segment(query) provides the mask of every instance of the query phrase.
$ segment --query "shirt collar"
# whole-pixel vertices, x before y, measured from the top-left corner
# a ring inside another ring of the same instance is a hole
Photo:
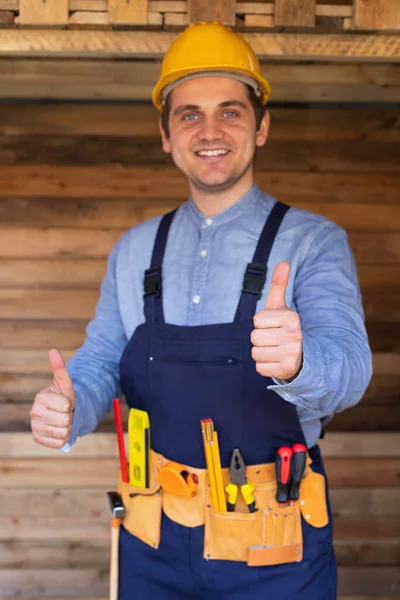
[[[200,226],[205,223],[207,219],[211,219],[213,224],[218,225],[229,221],[240,216],[243,212],[247,211],[261,201],[263,194],[257,185],[253,184],[252,188],[235,203],[221,212],[209,218],[199,211],[191,197],[186,205],[187,207],[187,214],[194,222]]]

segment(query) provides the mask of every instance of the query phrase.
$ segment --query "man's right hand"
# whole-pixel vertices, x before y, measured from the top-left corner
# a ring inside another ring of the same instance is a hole
[[[53,374],[53,382],[40,391],[36,396],[30,413],[33,436],[36,442],[44,446],[51,448],[60,448],[68,441],[71,431],[75,407],[75,393],[71,379],[67,371],[63,357],[58,350],[53,349],[49,351],[49,359]]]

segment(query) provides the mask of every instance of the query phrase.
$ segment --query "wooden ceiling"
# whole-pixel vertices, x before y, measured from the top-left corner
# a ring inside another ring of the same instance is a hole
[[[272,102],[400,102],[400,2],[396,0],[290,0],[261,1],[205,0],[45,0],[0,0],[0,98],[20,98],[90,100],[149,100],[152,87],[157,79],[162,58],[172,41],[189,23],[204,20],[218,20],[241,32],[253,47],[261,62],[264,75],[272,82]]]

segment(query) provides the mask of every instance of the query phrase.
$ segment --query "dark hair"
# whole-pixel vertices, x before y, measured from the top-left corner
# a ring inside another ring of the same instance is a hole
[[[254,110],[256,122],[256,130],[258,131],[260,127],[261,123],[266,111],[266,107],[262,102],[259,96],[257,96],[253,87],[246,85],[249,94],[249,98]],[[161,114],[161,124],[167,138],[169,138],[169,119],[171,104],[170,99],[172,94],[168,94],[165,105],[163,110]]]

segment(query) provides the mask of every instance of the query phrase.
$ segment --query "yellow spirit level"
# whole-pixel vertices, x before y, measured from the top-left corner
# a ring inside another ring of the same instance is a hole
[[[150,425],[148,412],[137,409],[130,409],[128,423],[129,455],[129,481],[131,485],[138,487],[149,487],[150,483],[149,478],[150,435]]]

